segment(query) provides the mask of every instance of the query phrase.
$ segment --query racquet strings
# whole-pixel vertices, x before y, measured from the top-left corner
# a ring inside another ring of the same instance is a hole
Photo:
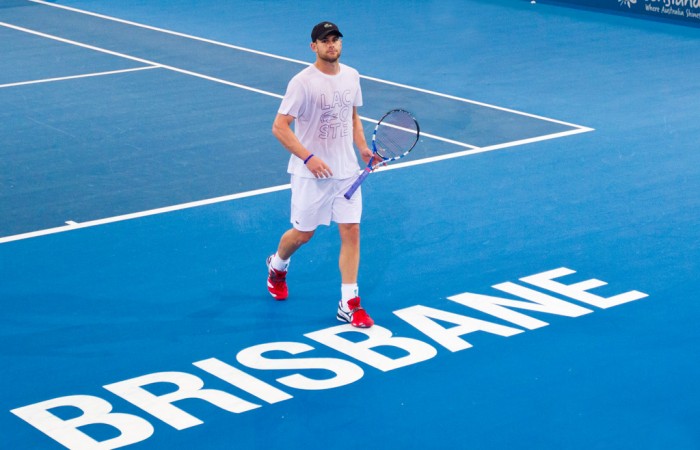
[[[419,132],[418,126],[415,120],[410,113],[401,110],[397,110],[390,113],[383,118],[378,125],[374,136],[377,153],[382,159],[391,159],[402,155],[411,150],[417,141]]]

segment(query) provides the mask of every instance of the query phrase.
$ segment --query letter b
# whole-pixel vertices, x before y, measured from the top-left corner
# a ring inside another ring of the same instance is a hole
[[[93,450],[109,450],[133,444],[149,438],[154,433],[154,428],[147,420],[134,415],[122,413],[112,413],[112,404],[98,397],[83,395],[73,395],[49,400],[14,409],[11,412],[27,422],[61,444],[70,449]],[[102,424],[111,426],[119,430],[120,436],[102,441],[97,441],[81,431],[77,428],[91,424]],[[51,413],[50,409],[67,406],[76,408],[83,412],[81,416],[64,420]]]

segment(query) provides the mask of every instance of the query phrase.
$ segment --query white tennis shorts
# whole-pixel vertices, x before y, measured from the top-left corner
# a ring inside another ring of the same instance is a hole
[[[362,195],[360,187],[349,200],[343,196],[356,179],[355,177],[344,179],[325,179],[307,178],[291,175],[291,223],[294,228],[300,231],[313,231],[320,225],[330,225],[331,221],[341,224],[350,223],[360,223],[362,212]]]

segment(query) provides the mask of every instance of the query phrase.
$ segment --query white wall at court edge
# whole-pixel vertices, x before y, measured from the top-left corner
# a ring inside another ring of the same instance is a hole
[[[113,406],[108,399],[87,395],[68,395],[16,408],[11,412],[55,441],[68,448],[86,450],[104,450],[125,447],[151,438],[154,434],[153,423],[165,423],[176,431],[202,425],[206,422],[173,403],[185,399],[197,399],[218,407],[222,414],[244,414],[249,411],[294,398],[294,391],[315,391],[331,389],[360,381],[366,370],[391,371],[439,357],[452,357],[453,353],[474,347],[463,337],[476,332],[484,332],[496,336],[509,337],[550,324],[513,310],[522,310],[572,318],[592,313],[591,309],[513,282],[504,282],[491,287],[520,299],[499,297],[467,292],[447,297],[451,301],[468,309],[459,312],[447,311],[422,305],[416,305],[394,311],[395,315],[413,327],[422,338],[397,336],[388,328],[376,325],[369,329],[356,329],[349,325],[337,326],[303,334],[315,344],[333,348],[344,358],[313,357],[315,346],[301,342],[274,342],[258,344],[238,351],[237,364],[246,370],[214,357],[193,363],[201,372],[155,372],[104,386],[106,396],[113,395],[129,402],[144,412],[139,415],[113,411]],[[572,269],[559,268],[524,277],[520,281],[588,306],[605,309],[648,297],[645,293],[632,290],[605,298],[589,291],[606,284],[603,280],[592,279],[567,284],[554,280],[575,273]],[[100,442],[79,428],[92,424],[106,425],[120,432],[118,436]],[[252,374],[256,371],[283,370],[292,372],[275,380],[280,386],[273,386]],[[51,412],[66,405],[76,408],[82,413],[79,417],[64,420]],[[206,388],[207,378],[212,376],[231,384],[233,392]],[[477,310],[509,323],[509,326],[467,316],[469,310]],[[176,391],[158,395],[151,393],[147,388],[158,383],[168,383],[176,387]],[[326,376],[312,378],[304,375],[304,370],[325,370]],[[388,347],[398,350],[399,356],[390,357],[381,352]],[[269,352],[286,352],[290,358],[268,357]],[[360,334],[361,340],[350,340],[342,336],[350,333]],[[248,400],[238,397],[241,390],[247,394]],[[456,325],[445,329],[443,323]],[[439,352],[440,346],[449,352]]]

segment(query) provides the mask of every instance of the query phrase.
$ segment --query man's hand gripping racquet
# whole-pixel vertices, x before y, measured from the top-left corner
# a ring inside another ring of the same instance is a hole
[[[418,141],[420,132],[418,123],[411,113],[400,109],[395,109],[388,112],[379,120],[373,132],[372,143],[373,154],[367,166],[345,194],[345,198],[350,199],[357,189],[371,172],[377,168],[407,155],[414,147]],[[378,163],[373,164],[377,159]]]

